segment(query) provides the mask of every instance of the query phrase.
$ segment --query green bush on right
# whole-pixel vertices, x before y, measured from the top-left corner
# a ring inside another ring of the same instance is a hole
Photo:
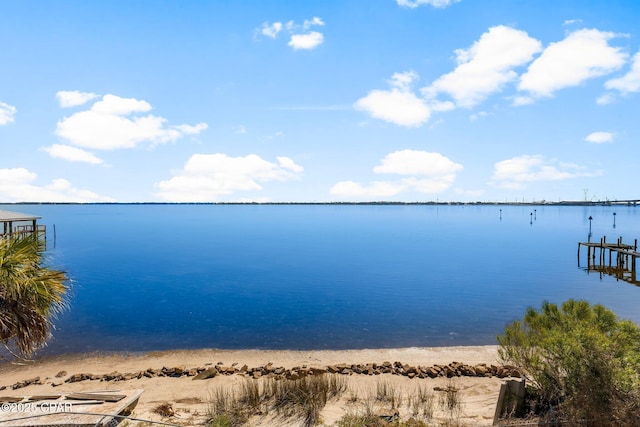
[[[503,362],[517,365],[525,370],[538,415],[549,421],[569,422],[573,425],[637,425],[640,414],[640,326],[632,321],[619,319],[613,312],[599,304],[591,305],[586,301],[572,300],[565,301],[561,306],[545,301],[539,311],[530,307],[522,320],[517,320],[506,326],[504,334],[498,336],[499,354]]]

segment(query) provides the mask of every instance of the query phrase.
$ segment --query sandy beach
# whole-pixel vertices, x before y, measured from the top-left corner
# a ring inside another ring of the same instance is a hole
[[[137,418],[165,422],[177,425],[202,425],[206,422],[208,405],[214,389],[240,387],[245,381],[259,381],[251,371],[255,367],[269,366],[286,369],[301,368],[325,369],[329,366],[342,365],[368,365],[400,362],[404,366],[421,366],[446,365],[457,362],[472,366],[481,365],[498,365],[497,346],[461,346],[455,347],[314,351],[219,350],[213,349],[164,351],[139,354],[81,354],[45,358],[24,364],[4,363],[0,366],[0,396],[26,396],[53,392],[58,393],[103,390],[124,390],[145,389],[132,415]],[[382,384],[394,389],[400,398],[400,404],[396,405],[401,419],[408,419],[413,415],[408,403],[420,387],[434,394],[434,413],[431,423],[436,425],[447,416],[438,406],[438,390],[452,385],[458,390],[462,403],[458,421],[464,425],[474,426],[491,425],[500,386],[505,380],[492,376],[428,377],[422,378],[388,373],[360,374],[349,371],[349,375],[338,375],[346,380],[348,390],[339,398],[330,400],[321,413],[323,425],[332,426],[343,414],[360,412],[368,400],[377,412],[391,409],[389,402],[375,401],[376,389]],[[283,421],[272,416],[253,416],[250,425],[280,425]],[[211,368],[230,371],[208,379],[194,380],[193,374]],[[154,409],[167,402],[173,411],[174,416],[163,416]],[[163,369],[166,374],[143,376],[144,371],[161,373]],[[186,373],[181,375],[170,376],[171,372]]]

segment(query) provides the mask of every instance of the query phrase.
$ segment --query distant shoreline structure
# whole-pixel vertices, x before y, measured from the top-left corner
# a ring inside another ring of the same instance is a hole
[[[416,202],[388,201],[368,201],[358,202],[354,201],[318,202],[0,202],[0,205],[374,205],[378,206],[383,205],[391,205],[410,206],[414,205],[441,206],[465,205],[482,206],[614,206],[636,206],[640,205],[640,199],[630,199],[626,200],[609,200],[587,201],[561,201],[555,202],[543,200],[539,201],[524,202],[490,202],[486,201],[464,202],[444,202],[438,201]]]

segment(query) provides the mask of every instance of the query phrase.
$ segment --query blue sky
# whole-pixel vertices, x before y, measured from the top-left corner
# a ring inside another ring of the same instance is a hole
[[[580,1],[409,0],[225,1],[0,1],[0,38],[3,44],[0,72],[0,202],[53,202],[408,201],[523,201],[594,200],[638,198],[640,149],[640,3],[634,0]]]

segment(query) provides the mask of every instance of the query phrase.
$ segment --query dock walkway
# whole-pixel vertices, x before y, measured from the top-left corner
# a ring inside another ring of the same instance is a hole
[[[640,281],[637,280],[637,274],[636,261],[640,254],[638,251],[638,242],[636,238],[633,245],[623,243],[621,236],[615,243],[608,243],[605,236],[598,242],[578,242],[578,265],[580,268],[580,253],[583,246],[587,248],[587,272],[595,271],[613,276],[620,280],[640,286]],[[598,251],[597,262],[595,256]],[[613,255],[615,252],[615,259]]]

